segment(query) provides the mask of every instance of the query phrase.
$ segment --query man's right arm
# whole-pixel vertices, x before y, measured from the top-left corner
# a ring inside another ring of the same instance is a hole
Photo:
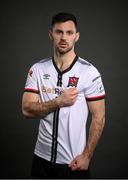
[[[76,89],[74,88],[69,88],[71,89],[66,89],[60,96],[52,100],[50,100],[46,102],[39,102],[39,98],[38,94],[34,93],[26,92],[24,92],[22,102],[22,111],[25,116],[29,118],[44,117],[48,115],[49,113],[53,112],[59,108],[73,105],[75,103],[78,93]]]

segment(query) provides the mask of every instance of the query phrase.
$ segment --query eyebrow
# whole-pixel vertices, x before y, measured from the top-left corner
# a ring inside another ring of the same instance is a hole
[[[59,32],[63,33],[64,31],[60,29],[56,29],[55,32]],[[68,30],[65,32],[74,32],[74,30]]]

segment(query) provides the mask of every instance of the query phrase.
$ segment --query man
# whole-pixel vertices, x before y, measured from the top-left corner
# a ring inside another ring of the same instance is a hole
[[[105,93],[100,73],[98,71],[94,66],[85,60],[77,56],[74,49],[75,43],[78,41],[80,34],[77,30],[77,21],[74,15],[62,12],[54,16],[52,20],[52,25],[49,32],[49,36],[53,44],[53,57],[51,58],[44,59],[32,66],[29,71],[22,102],[22,110],[24,115],[29,118],[40,118],[39,132],[34,154],[32,169],[32,176],[39,178],[89,178],[88,168],[94,151],[102,133],[105,121],[105,102],[104,104]],[[88,114],[88,108],[92,117],[88,138],[86,139],[86,125]]]

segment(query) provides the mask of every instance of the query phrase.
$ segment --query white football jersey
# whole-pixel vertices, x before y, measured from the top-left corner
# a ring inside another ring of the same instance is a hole
[[[44,59],[33,65],[29,70],[27,79],[25,87],[25,91],[39,94],[40,102],[45,102],[53,99],[61,95],[62,92],[67,88],[73,87],[77,88],[78,92],[78,96],[76,101],[73,106],[64,107],[59,109],[54,112],[50,113],[44,118],[40,118],[39,131],[35,149],[35,154],[49,161],[58,163],[63,164],[68,164],[78,155],[82,153],[86,145],[86,125],[88,113],[87,101],[92,101],[99,100],[105,98],[105,92],[100,73],[98,71],[94,66],[85,60],[81,58],[76,56],[73,62],[70,67],[65,70],[61,72],[58,68],[53,58]]]

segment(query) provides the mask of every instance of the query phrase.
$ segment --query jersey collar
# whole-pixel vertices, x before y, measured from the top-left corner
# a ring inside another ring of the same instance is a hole
[[[54,57],[52,57],[52,61],[55,68],[59,74],[63,74],[71,70],[73,66],[76,62],[78,58],[78,56],[76,55],[73,61],[69,67],[63,71],[60,71],[60,70],[57,66],[55,62]]]

